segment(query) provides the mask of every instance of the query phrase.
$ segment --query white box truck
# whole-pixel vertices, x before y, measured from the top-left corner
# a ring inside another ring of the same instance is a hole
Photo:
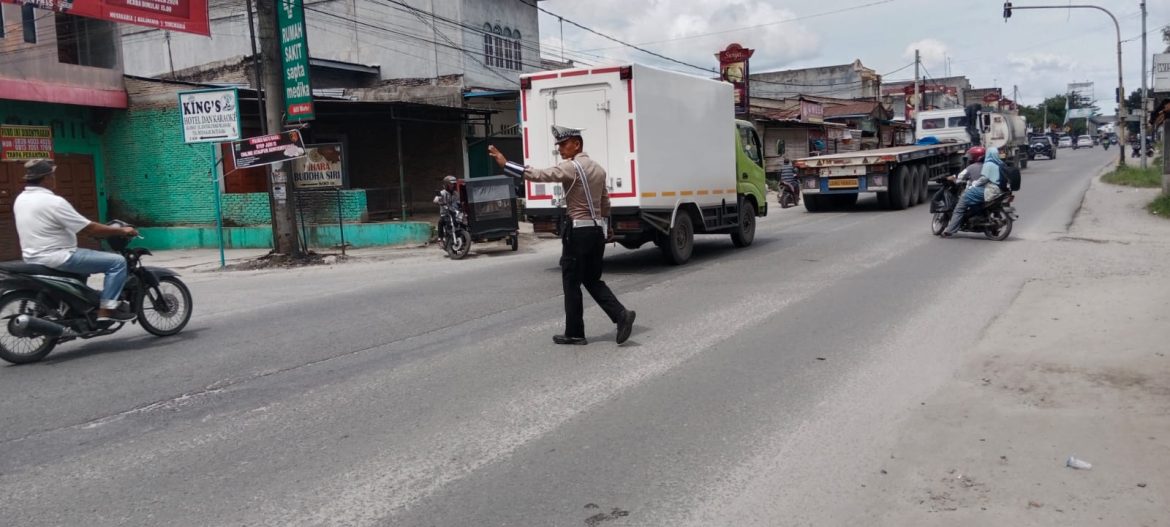
[[[548,168],[560,161],[550,130],[552,124],[582,129],[584,151],[607,171],[611,210],[610,224],[619,243],[633,250],[650,241],[657,245],[671,264],[683,264],[692,256],[694,234],[729,234],[737,247],[749,246],[754,238],[756,217],[767,215],[765,179],[760,141],[751,123],[735,120],[731,84],[634,64],[543,72],[521,76],[521,122],[525,165]],[[563,214],[561,185],[526,181],[526,214],[537,232],[556,232]]]

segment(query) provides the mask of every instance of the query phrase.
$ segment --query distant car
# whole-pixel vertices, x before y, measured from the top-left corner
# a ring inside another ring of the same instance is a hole
[[[1045,135],[1037,135],[1029,139],[1028,159],[1031,160],[1038,156],[1043,156],[1049,159],[1055,159],[1056,155],[1056,148],[1053,144],[1051,138]]]
[[[1091,137],[1087,135],[1083,135],[1078,137],[1076,145],[1078,148],[1083,147],[1088,147],[1090,148],[1094,146],[1093,141]]]
[[[1061,136],[1058,143],[1058,148],[1064,148],[1073,147],[1073,142],[1071,137],[1067,136]]]

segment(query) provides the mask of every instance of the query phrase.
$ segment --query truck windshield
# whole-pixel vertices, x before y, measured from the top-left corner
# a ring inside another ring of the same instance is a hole
[[[943,118],[933,118],[922,120],[922,129],[926,130],[933,129],[939,129],[945,127],[946,120]]]
[[[738,129],[742,146],[744,153],[758,165],[761,164],[760,147],[754,131],[751,127],[741,126]]]

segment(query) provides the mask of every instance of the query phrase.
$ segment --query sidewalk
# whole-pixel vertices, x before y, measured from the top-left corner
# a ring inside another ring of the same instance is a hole
[[[147,265],[164,267],[183,272],[206,272],[220,270],[220,253],[218,249],[209,249],[161,250],[146,259]],[[443,258],[442,252],[432,244],[353,248],[346,249],[346,254],[350,261],[379,261],[399,259],[433,257],[438,260]],[[268,254],[272,249],[225,249],[224,254],[225,264],[229,266],[246,262]],[[537,238],[533,233],[531,224],[520,222],[521,250],[545,242],[546,238]],[[323,255],[341,255],[340,248],[316,249],[312,250]],[[473,244],[473,249],[502,245],[502,241],[486,244]]]
[[[867,489],[857,515],[872,525],[1116,525],[1149,526],[1167,524],[1167,499],[1170,491],[1170,322],[1170,222],[1147,214],[1144,207],[1159,191],[1110,186],[1095,179],[1069,232],[1025,243],[1041,244],[1030,249],[1037,278],[1026,283],[1013,305],[985,330],[982,340],[963,352],[965,364],[951,381],[898,424],[903,434],[878,473],[858,481]],[[1071,454],[1092,464],[1091,470],[1075,470],[1064,465]]]

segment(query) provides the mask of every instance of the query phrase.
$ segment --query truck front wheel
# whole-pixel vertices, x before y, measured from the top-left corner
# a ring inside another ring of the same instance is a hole
[[[734,246],[742,248],[749,246],[753,242],[756,226],[756,210],[752,203],[745,201],[740,208],[739,215],[739,223],[732,233],[731,236]]]
[[[682,265],[689,260],[693,252],[693,239],[694,235],[693,226],[690,215],[684,211],[679,211],[675,220],[674,224],[671,228],[665,244],[662,248],[667,262],[673,265]]]

